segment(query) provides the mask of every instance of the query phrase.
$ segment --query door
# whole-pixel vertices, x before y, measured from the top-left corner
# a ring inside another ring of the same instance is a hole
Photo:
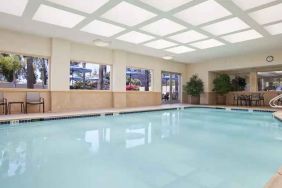
[[[177,73],[166,72],[162,72],[162,76],[161,80],[162,86],[162,103],[167,104],[176,103],[180,103],[181,99],[181,74]]]

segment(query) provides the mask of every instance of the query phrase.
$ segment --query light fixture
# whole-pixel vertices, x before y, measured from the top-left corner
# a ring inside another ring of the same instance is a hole
[[[208,38],[209,37],[205,35],[193,30],[192,30],[185,32],[174,35],[169,37],[171,39],[181,43],[187,43],[199,40]]]
[[[129,32],[125,34],[118,37],[116,38],[119,40],[125,41],[131,43],[137,44],[145,42],[155,38],[155,37],[149,35],[134,31],[130,31],[132,32]]]
[[[74,0],[46,0],[48,1],[63,6],[76,10],[86,13],[91,14],[108,2],[110,0],[97,0],[99,1],[91,0],[80,0],[82,1]]]
[[[213,39],[209,39],[207,40],[206,40],[194,43],[188,44],[190,45],[200,49],[205,49],[209,48],[216,47],[224,45],[225,44],[217,40]]]
[[[282,20],[281,14],[282,10],[282,3],[266,8],[253,12],[249,14],[252,18],[260,24],[266,24]]]
[[[139,0],[157,9],[164,11],[169,11],[180,6],[190,2],[193,0]]]
[[[106,47],[110,45],[110,42],[104,41],[100,39],[97,39],[93,40],[93,42],[96,46],[101,47]]]
[[[191,7],[180,12],[174,15],[176,16],[176,17],[185,21],[188,23],[196,26],[199,25],[221,18],[231,15],[231,13],[218,3],[216,1],[212,0],[209,0]]]
[[[93,21],[81,29],[81,31],[87,32],[93,34],[99,35],[101,36],[110,37],[116,34],[121,32],[121,31],[125,30],[124,28],[111,24],[97,20],[95,20]]]
[[[177,44],[172,42],[161,39],[159,40],[157,40],[144,44],[145,46],[157,49],[162,49],[174,46],[178,45]]]
[[[233,2],[243,10],[247,10],[257,7],[273,2],[278,0],[232,0]]]
[[[278,23],[276,24],[275,24],[264,27],[268,32],[272,35],[282,34],[282,23]]]
[[[40,5],[40,6],[33,17],[33,20],[55,25],[68,28],[72,28],[85,19],[85,17],[80,15],[69,12],[63,10],[48,6],[44,5]]]
[[[174,47],[172,48],[166,49],[166,51],[177,54],[180,54],[194,51],[196,50],[185,46],[176,46],[178,47]]]
[[[103,13],[102,17],[118,23],[120,23],[129,26],[134,26],[139,24],[143,22],[156,16],[157,15],[153,13],[141,8],[129,3],[125,1],[123,1],[117,5],[104,14]]]
[[[22,16],[23,13],[25,9],[28,2],[28,0],[0,0],[0,12],[9,14],[17,16]]]
[[[236,43],[246,41],[255,39],[263,37],[261,34],[254,30],[250,30],[246,31],[233,34],[228,35],[221,37],[223,39],[227,41],[232,43]]]
[[[226,20],[202,27],[202,29],[209,32],[214,35],[220,35],[229,33],[245,29],[250,28],[250,26],[248,25],[240,19],[236,17],[234,18],[228,19]]]
[[[166,55],[166,56],[161,57],[166,60],[172,60],[174,58],[171,56]]]
[[[159,36],[163,36],[180,31],[185,29],[185,26],[179,24],[168,19],[164,18],[161,19],[145,26],[141,28],[142,30]]]

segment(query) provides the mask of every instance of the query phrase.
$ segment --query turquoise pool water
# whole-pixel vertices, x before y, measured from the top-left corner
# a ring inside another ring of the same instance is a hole
[[[155,188],[261,188],[282,164],[282,124],[272,117],[271,113],[250,112],[234,112],[222,110],[193,108],[191,109],[138,113],[114,116],[61,120],[29,123],[15,126],[0,126],[0,188],[6,188]]]

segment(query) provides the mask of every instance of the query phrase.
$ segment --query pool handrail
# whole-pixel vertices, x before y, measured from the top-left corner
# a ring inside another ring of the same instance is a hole
[[[282,99],[282,94],[279,95],[273,98],[269,101],[269,105],[273,108],[282,108],[282,106],[277,104],[276,101],[277,103],[279,99]]]

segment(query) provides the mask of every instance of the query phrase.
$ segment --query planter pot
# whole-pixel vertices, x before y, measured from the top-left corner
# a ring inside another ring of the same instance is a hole
[[[190,100],[190,104],[200,104],[200,96],[189,96]]]
[[[215,100],[217,100],[216,104],[219,105],[226,105],[226,96],[224,95],[217,95],[217,99]]]

